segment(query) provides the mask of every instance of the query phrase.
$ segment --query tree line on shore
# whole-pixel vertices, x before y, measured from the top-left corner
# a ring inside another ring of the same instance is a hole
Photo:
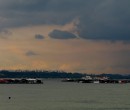
[[[94,74],[78,73],[79,72],[75,73],[70,72],[58,71],[46,71],[40,70],[42,71],[38,70],[32,70],[34,71],[26,70],[23,71],[21,70],[12,71],[8,70],[1,70],[0,73],[0,78],[81,78],[87,76],[85,75],[96,76],[102,76],[109,77],[111,79],[130,79],[130,74],[125,75],[121,74],[104,74],[106,73],[102,74]]]

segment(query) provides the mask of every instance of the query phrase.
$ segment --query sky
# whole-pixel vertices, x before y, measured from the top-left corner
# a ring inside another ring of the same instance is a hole
[[[49,70],[51,71],[56,70],[70,72],[95,73],[119,73],[126,74],[130,73],[130,0],[0,0],[0,70],[6,69],[7,70]]]

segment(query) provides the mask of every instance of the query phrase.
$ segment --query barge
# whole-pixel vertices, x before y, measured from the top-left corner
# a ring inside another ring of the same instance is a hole
[[[16,79],[10,78],[1,78],[0,80],[0,84],[43,84],[43,80],[42,79],[28,78],[23,78],[25,79],[21,78],[14,78]]]

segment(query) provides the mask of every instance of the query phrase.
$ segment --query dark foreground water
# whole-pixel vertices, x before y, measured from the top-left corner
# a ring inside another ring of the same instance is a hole
[[[19,85],[15,84],[9,85],[6,84],[0,85],[0,110],[130,110],[130,84],[90,84],[74,83],[60,82],[60,80],[44,80],[44,84],[42,85]],[[9,100],[8,97],[12,97]]]

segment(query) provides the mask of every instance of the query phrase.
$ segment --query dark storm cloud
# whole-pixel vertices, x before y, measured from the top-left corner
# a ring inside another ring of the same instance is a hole
[[[108,40],[115,41],[120,40],[125,41],[130,40],[130,9],[129,4],[130,6],[130,1],[126,0],[125,1],[119,0],[104,0],[104,3],[103,3],[96,7],[96,10],[92,11],[91,15],[89,14],[83,15],[80,19],[80,25],[79,23],[78,28],[79,36],[86,39],[97,40]]]
[[[1,25],[2,23],[1,27],[18,27],[31,25],[48,24],[57,24],[62,25],[67,23],[71,21],[77,17],[82,16],[79,14],[83,13],[83,14],[87,12],[87,14],[89,10],[85,9],[87,8],[89,9],[93,3],[91,0],[84,0],[86,1],[78,0],[74,0],[76,1],[70,0],[27,0],[12,0],[10,1],[6,0],[2,0],[0,1],[0,5],[1,9],[0,14],[3,20],[2,19]],[[100,1],[100,0],[96,0],[94,3],[94,5],[98,2],[96,1]]]
[[[35,37],[35,39],[44,39],[44,36],[39,34],[36,34]]]
[[[95,1],[89,0],[10,0],[12,1],[6,0],[1,0],[0,3],[0,9],[1,7],[0,14],[0,29],[4,28],[8,28],[26,26],[35,25],[50,24],[54,24],[63,25],[69,22],[78,17],[80,22],[77,26],[77,31],[79,35],[79,37],[86,39],[97,40],[103,40],[118,41],[116,40],[125,41],[129,41],[130,39],[130,0],[93,0]]]
[[[36,56],[37,54],[36,53],[32,51],[28,51],[27,53],[26,51],[26,56]]]
[[[57,39],[73,39],[77,37],[75,35],[71,33],[66,31],[54,30],[48,35],[52,38]]]
[[[62,25],[67,23],[76,17],[72,16],[74,15],[73,10],[72,13],[67,13],[74,8],[70,6],[72,6],[73,2],[74,1],[64,0],[27,0],[29,1],[23,0],[13,0],[10,2],[7,1],[9,0],[2,0],[0,5],[1,9],[0,13],[1,17],[1,24],[0,28],[13,27],[18,27],[32,25],[50,24],[58,24]],[[77,8],[78,7],[73,7],[75,8]]]

